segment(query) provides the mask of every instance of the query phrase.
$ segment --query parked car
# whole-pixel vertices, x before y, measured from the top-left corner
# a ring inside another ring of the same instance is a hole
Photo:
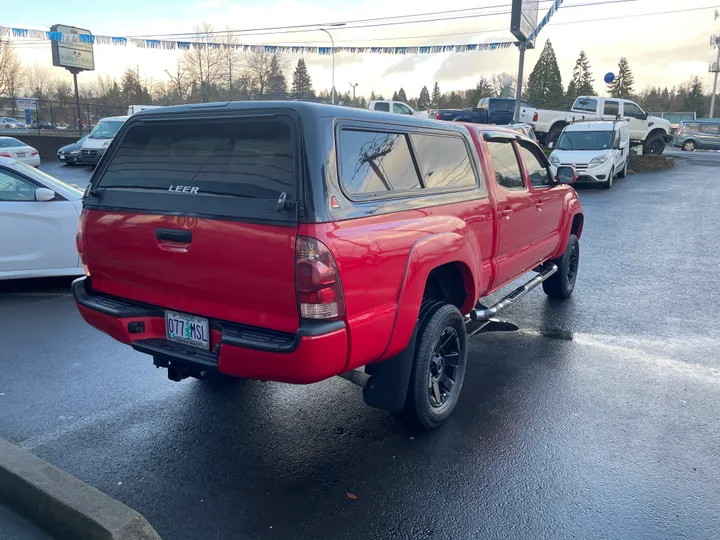
[[[78,140],[77,142],[61,147],[57,153],[59,161],[72,165],[82,163],[82,157],[81,153],[82,145],[89,136],[85,136]]]
[[[104,118],[100,120],[87,137],[82,146],[81,152],[82,162],[85,164],[97,164],[110,144],[115,135],[123,124],[130,116],[117,116]]]
[[[575,101],[570,111],[561,111],[538,109],[529,109],[521,113],[520,120],[532,124],[541,141],[546,145],[557,140],[564,128],[571,123],[586,120],[610,120],[625,119],[629,121],[631,145],[643,145],[643,153],[661,155],[667,143],[672,141],[670,121],[662,118],[650,116],[638,105],[633,101],[616,98],[606,98],[594,96],[580,96]]]
[[[608,122],[604,121],[589,121],[570,124],[563,130],[556,144],[550,143],[553,150],[549,158],[550,162],[554,169],[564,166],[572,166],[578,174],[578,182],[586,182],[598,184],[607,189],[612,188],[614,177],[625,178],[627,173],[629,158],[629,147],[630,139],[629,122],[625,121]]]
[[[0,231],[4,231],[0,256],[0,279],[82,275],[84,271],[80,262],[75,243],[79,215],[82,207],[82,191],[18,161],[3,157],[0,160]]]
[[[0,157],[9,158],[25,163],[34,167],[40,166],[41,160],[38,151],[34,148],[13,137],[0,136]]]
[[[29,127],[34,130],[41,129],[53,130],[55,129],[55,125],[48,121],[33,121],[30,125]]]
[[[716,120],[684,121],[679,124],[673,143],[674,147],[679,147],[686,151],[693,151],[697,149],[707,149],[720,150],[720,120]]]
[[[439,426],[454,409],[466,372],[468,335],[464,315],[477,322],[470,334],[514,327],[495,318],[501,310],[541,283],[549,297],[568,298],[573,291],[578,270],[583,214],[577,194],[569,185],[576,177],[571,167],[560,167],[554,179],[541,148],[516,132],[494,126],[477,126],[300,102],[237,102],[216,105],[203,111],[191,105],[137,112],[123,125],[87,189],[76,243],[88,276],[75,281],[71,290],[86,322],[153,358],[174,381],[218,373],[238,377],[306,384],[340,375],[364,387],[363,396],[369,405],[393,411],[400,419],[417,428]],[[529,272],[536,272],[524,285],[490,308],[477,302]]]
[[[530,139],[534,141],[539,145],[540,143],[531,125],[526,123],[517,123],[515,124],[510,124],[503,127],[507,127],[521,133]]]
[[[0,117],[0,127],[4,127],[6,129],[27,129],[26,124],[20,121],[13,118],[7,117]]]
[[[59,122],[61,123],[57,123],[55,126],[57,130],[66,130],[70,127],[69,126],[67,123]]]
[[[398,114],[403,114],[413,116],[426,117],[426,114],[416,111],[411,107],[405,103],[400,101],[384,100],[374,100],[369,102],[368,109],[371,110],[385,112],[390,112]]]
[[[470,109],[443,109],[436,112],[436,119],[440,120],[488,124],[496,124],[500,125],[513,123],[514,117],[516,102],[515,98],[484,98],[479,100],[477,107]],[[527,101],[521,99],[521,112],[532,107]]]

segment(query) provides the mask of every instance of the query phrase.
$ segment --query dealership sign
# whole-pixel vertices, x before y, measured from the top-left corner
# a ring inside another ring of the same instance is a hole
[[[16,108],[19,109],[33,109],[33,110],[37,108],[37,102],[36,98],[16,98]]]
[[[91,39],[78,39],[76,40],[64,39],[52,40],[52,51],[53,65],[56,66],[66,68],[72,71],[89,70],[94,70],[94,63],[93,44]],[[92,36],[88,30],[62,25],[52,25],[51,32],[59,33],[63,36]]]

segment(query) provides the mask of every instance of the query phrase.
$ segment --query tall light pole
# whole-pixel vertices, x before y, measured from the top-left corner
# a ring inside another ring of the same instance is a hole
[[[331,42],[332,48],[331,52],[332,54],[332,85],[331,96],[332,104],[335,104],[335,47],[333,38],[331,34],[328,30],[324,28],[320,28],[319,30],[326,33],[329,37]],[[330,27],[338,27],[343,26],[347,23],[341,22],[336,23],[330,23]]]
[[[711,36],[711,44],[713,47],[718,49],[718,54],[716,62],[710,65],[709,72],[714,73],[714,80],[711,97],[711,102],[710,106],[709,119],[714,117],[716,97],[717,91],[718,77],[718,73],[720,72],[720,36]]]
[[[356,107],[356,85],[357,87],[359,83],[350,83],[350,84],[353,89],[353,107]]]

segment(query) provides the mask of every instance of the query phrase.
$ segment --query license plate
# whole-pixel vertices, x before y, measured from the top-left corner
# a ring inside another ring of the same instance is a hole
[[[209,351],[209,324],[207,319],[170,311],[166,311],[166,334],[168,339],[174,341],[204,349]]]
[[[26,157],[26,153],[22,152],[20,152],[16,154],[18,158],[19,157]]]
[[[65,156],[64,155],[60,155],[59,158],[61,160],[65,160]]]

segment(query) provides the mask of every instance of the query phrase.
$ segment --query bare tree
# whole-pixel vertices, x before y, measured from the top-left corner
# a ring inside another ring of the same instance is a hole
[[[155,92],[160,100],[170,103],[177,104],[185,102],[189,93],[189,76],[185,68],[183,60],[178,60],[175,68],[171,71],[166,68],[165,73],[169,80],[166,82],[160,81],[155,86]]]
[[[227,92],[228,99],[232,99],[236,98],[239,92],[236,83],[236,79],[240,77],[241,59],[241,55],[236,47],[237,43],[237,38],[228,31],[222,35],[221,42],[223,45],[223,49],[221,49],[222,75]]]
[[[0,39],[0,96],[4,95],[15,96],[20,86],[22,74],[22,67],[10,39]]]
[[[54,77],[49,67],[35,63],[34,65],[28,66],[24,69],[24,79],[26,87],[26,91],[31,95],[39,99],[44,99],[51,83]]]
[[[198,94],[197,98],[203,102],[210,101],[216,92],[222,66],[222,48],[206,45],[207,42],[213,41],[212,26],[206,22],[194,29],[196,33],[195,39],[197,43],[193,44],[190,49],[186,50],[181,61],[182,69],[186,72],[190,84]]]
[[[255,90],[261,99],[267,93],[268,81],[274,70],[272,66],[273,57],[276,57],[276,61],[281,72],[286,72],[288,64],[286,59],[275,53],[271,53],[264,50],[252,51],[245,55],[243,64],[247,75],[251,80]]]

